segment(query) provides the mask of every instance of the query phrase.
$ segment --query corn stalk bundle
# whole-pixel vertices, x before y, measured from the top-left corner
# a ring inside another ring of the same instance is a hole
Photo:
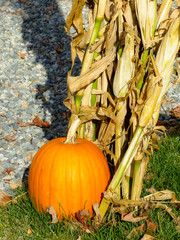
[[[87,139],[92,141],[100,147],[106,156],[112,167],[112,179],[108,187],[107,192],[114,194],[120,199],[140,200],[143,179],[149,158],[155,145],[155,132],[163,130],[163,127],[158,128],[156,124],[158,120],[160,108],[163,98],[170,86],[170,79],[174,69],[174,64],[180,45],[180,13],[179,8],[175,9],[171,9],[173,0],[163,0],[161,5],[157,6],[157,0],[93,0],[89,1],[81,0],[72,0],[72,9],[66,20],[67,30],[68,33],[72,25],[76,31],[76,35],[72,39],[71,43],[72,63],[72,67],[68,74],[67,81],[68,95],[64,103],[71,110],[71,117],[69,122],[69,126],[78,118],[82,121],[77,133],[78,137]],[[104,195],[99,208],[99,213],[101,218],[105,215],[110,202]],[[82,63],[81,71],[79,76],[72,76],[72,72],[76,56]],[[85,30],[82,15],[82,10],[86,3],[89,7],[88,20],[88,29]]]

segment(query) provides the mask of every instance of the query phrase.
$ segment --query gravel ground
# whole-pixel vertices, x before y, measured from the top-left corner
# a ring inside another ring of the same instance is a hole
[[[22,179],[27,179],[28,168],[34,155],[41,146],[49,140],[61,136],[65,136],[68,121],[64,113],[67,110],[63,104],[63,101],[66,97],[66,77],[71,65],[70,38],[66,33],[64,29],[66,17],[71,9],[71,1],[53,0],[0,0],[0,86],[1,90],[0,99],[0,190],[12,194],[12,189],[22,182]],[[174,101],[169,104],[164,106],[167,111],[178,105],[180,87],[172,87],[168,93],[168,97]],[[50,128],[43,128],[30,125],[35,117],[39,117],[42,121],[51,123]],[[162,110],[164,117],[168,118]],[[73,28],[70,33],[73,34]],[[76,69],[75,74],[79,71]]]

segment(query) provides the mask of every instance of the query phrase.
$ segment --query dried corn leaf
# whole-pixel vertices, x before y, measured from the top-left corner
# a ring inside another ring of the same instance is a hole
[[[177,200],[176,196],[174,192],[169,190],[165,190],[163,191],[159,191],[144,197],[143,199],[149,201],[161,201],[170,200],[174,202],[178,201]]]
[[[111,120],[108,125],[105,131],[104,130],[104,135],[102,136],[103,135],[99,135],[99,138],[98,138],[101,145],[104,146],[108,146],[106,145],[110,144],[111,141],[113,136],[114,136],[116,127],[116,124]]]
[[[134,222],[138,222],[148,218],[148,216],[139,216],[135,217],[133,216],[136,211],[135,210],[131,212],[127,214],[128,213],[121,213],[121,220],[123,221]]]
[[[57,223],[58,221],[58,219],[55,211],[52,205],[48,207],[46,211],[47,212],[52,216],[52,220],[51,223]]]
[[[115,47],[112,52],[109,54],[103,57],[102,58],[102,59],[97,62],[93,63],[90,69],[84,73],[77,77],[74,77],[70,76],[70,73],[68,73],[67,82],[68,88],[72,94],[87,86],[100,76],[101,73],[105,71],[108,65],[114,60],[115,56]]]
[[[124,14],[123,14],[127,24],[131,27],[133,28],[135,25],[135,19],[133,15],[133,13],[131,8],[132,4],[130,7],[130,2],[128,1],[126,6],[125,9]]]
[[[143,232],[144,232],[146,226],[144,225],[146,224],[143,224],[135,228],[133,228],[131,232],[127,235],[127,239],[132,239],[132,238],[140,236],[142,233]]]
[[[157,27],[156,25],[157,29],[162,21],[163,23],[163,21],[168,19],[169,18],[169,14],[173,1],[171,0],[163,0],[161,4],[159,10],[158,8],[157,19]]]
[[[84,32],[83,22],[82,17],[82,8],[83,8],[85,4],[85,0],[72,0],[72,9],[68,16],[67,15],[66,23],[67,29],[66,29],[68,34],[70,29],[70,28],[73,24],[76,29],[78,33],[79,34]]]

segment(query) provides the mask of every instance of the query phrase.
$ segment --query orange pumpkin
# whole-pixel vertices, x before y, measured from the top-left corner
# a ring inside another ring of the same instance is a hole
[[[91,218],[93,214],[92,204],[100,202],[103,192],[106,188],[110,178],[110,171],[106,160],[100,149],[93,143],[84,139],[75,139],[75,144],[68,143],[64,143],[65,138],[58,138],[50,141],[40,148],[33,159],[30,169],[28,181],[30,197],[39,211],[45,211],[48,206],[52,205],[58,216],[60,219],[63,215],[68,216],[73,215],[80,210],[84,209],[89,211]]]

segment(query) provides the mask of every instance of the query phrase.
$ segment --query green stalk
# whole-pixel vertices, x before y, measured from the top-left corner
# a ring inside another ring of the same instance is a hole
[[[93,132],[93,139],[91,140],[95,141],[96,139],[96,124],[94,120],[92,120],[93,130],[94,134]],[[95,106],[96,102],[96,94],[92,94],[91,97],[91,106]],[[98,81],[98,79],[97,79],[93,82],[92,89],[97,89]],[[95,56],[95,53],[94,54]]]
[[[120,125],[116,126],[115,139],[116,137],[115,146],[115,155],[118,160],[119,160],[119,159],[121,155],[121,137],[119,137],[122,133],[122,126],[118,126]],[[119,59],[122,55],[123,49],[123,46],[121,45],[119,45],[118,49],[118,53]],[[117,115],[119,110],[120,110],[122,103],[119,103],[119,104],[116,114]],[[117,164],[116,162],[115,164]]]
[[[91,106],[95,106],[96,100],[96,94],[92,94],[91,97]],[[93,82],[92,89],[97,89],[98,81],[98,79],[97,79]],[[94,51],[93,60],[94,62],[94,60],[98,55],[99,57],[99,53],[95,52]]]
[[[141,180],[141,185],[139,180],[138,182],[139,176],[138,178],[137,174],[140,175],[140,167],[142,163],[142,161],[135,161],[134,168],[132,184],[131,195],[131,199],[135,200],[134,198],[138,197],[136,193],[140,194],[140,192],[142,188],[142,177]],[[155,10],[155,14],[154,19],[152,30],[152,37],[154,37],[155,32],[156,28],[157,16],[157,0],[155,0],[155,4],[154,6]],[[150,49],[151,48],[148,48],[145,52],[142,57],[142,63],[143,65],[149,55]],[[144,76],[138,84],[136,86],[138,90],[139,88],[139,92],[141,91],[144,81]],[[137,183],[139,186],[138,191],[136,188]],[[137,93],[137,98],[139,98],[138,91]]]
[[[143,127],[139,126],[138,126],[135,133],[127,150],[116,172],[109,186],[110,191],[114,191],[118,185],[121,181],[127,167],[130,162],[131,156],[133,155],[135,148],[137,145],[139,139],[143,130]]]
[[[149,54],[150,49],[147,49],[144,53],[142,57],[142,63],[143,65],[146,60]],[[143,77],[140,82],[136,85],[136,88],[140,91],[144,82],[144,77]],[[137,94],[137,98],[139,98],[138,93]]]
[[[127,168],[131,163],[133,159],[135,153],[134,151],[138,149],[136,149],[138,145],[138,141],[140,138],[144,127],[138,126],[135,133],[127,150],[120,164],[115,173],[113,178],[107,190],[112,192],[115,191],[116,187],[120,184],[123,178],[125,172]],[[110,202],[103,198],[99,208],[100,212],[101,220],[104,216],[104,215],[106,212],[110,203]]]
[[[81,70],[81,74],[87,71],[91,65],[93,61],[96,54],[94,53],[90,53],[89,48],[94,43],[98,36],[100,30],[101,24],[104,19],[104,14],[105,10],[106,2],[105,0],[99,0],[98,5],[98,10],[96,18],[94,27],[89,44],[84,57],[83,62],[82,68]],[[78,113],[79,113],[82,99],[84,93],[84,89],[83,89],[76,93],[75,100],[75,104],[77,112]],[[80,128],[78,131],[78,137],[83,138],[84,136],[85,126],[80,126]],[[96,96],[95,97],[93,95],[93,97],[95,100]],[[94,132],[94,136],[95,138],[95,134]],[[92,100],[92,101],[96,101],[94,100]],[[96,131],[96,130],[97,129],[93,130]]]
[[[97,38],[103,19],[100,19],[96,18],[95,23],[95,24],[91,38],[89,43],[89,47],[94,43]],[[76,96],[75,97],[75,104],[77,112],[78,113],[79,113],[81,102],[83,95],[83,93],[84,91],[79,90],[81,91],[77,92]],[[82,64],[81,74],[85,72],[87,68],[89,68],[89,67],[88,65],[87,67],[87,61],[84,60],[88,59],[89,51],[86,51],[84,58],[83,65]],[[91,65],[94,59],[94,56],[93,55],[92,61],[90,63]],[[89,62],[88,64],[89,66]]]

